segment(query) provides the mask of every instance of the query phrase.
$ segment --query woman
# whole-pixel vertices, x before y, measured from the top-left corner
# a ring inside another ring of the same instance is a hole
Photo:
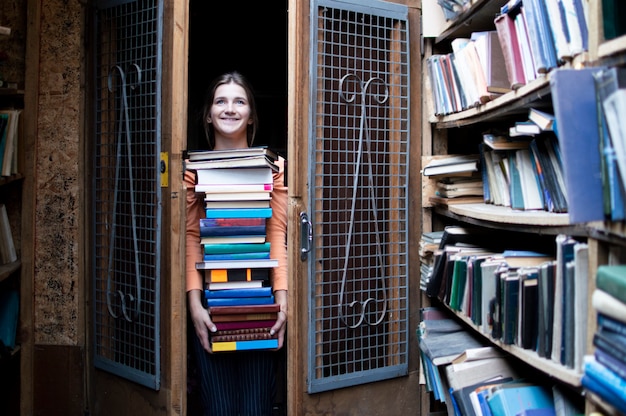
[[[194,267],[197,261],[202,261],[198,220],[204,216],[204,203],[202,194],[195,194],[196,174],[192,171],[185,171],[185,182],[187,193],[186,254],[186,283],[189,313],[196,334],[192,341],[200,378],[201,396],[205,414],[218,416],[235,415],[267,415],[271,414],[275,371],[275,351],[256,351],[212,354],[208,334],[217,330],[203,304],[204,275]],[[214,150],[245,148],[252,145],[257,128],[258,120],[252,89],[246,79],[235,71],[223,75],[214,80],[209,88],[203,111],[203,123],[210,148]],[[279,261],[279,266],[271,270],[271,280],[275,301],[282,308],[270,333],[278,335],[279,348],[283,347],[287,316],[287,261],[286,242],[287,190],[283,178],[283,159],[276,161],[281,170],[274,174],[274,188],[271,201],[272,215],[267,224],[267,238],[270,243],[270,257]]]

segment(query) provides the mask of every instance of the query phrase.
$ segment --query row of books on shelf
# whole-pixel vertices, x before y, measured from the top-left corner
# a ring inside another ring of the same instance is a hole
[[[585,357],[584,372],[581,382],[585,388],[598,396],[605,403],[622,413],[626,413],[626,265],[603,265],[598,268],[596,275],[596,288],[592,295],[592,306],[597,315],[597,328],[593,336],[594,352],[592,356]]]
[[[484,103],[501,94],[520,87],[534,80],[588,48],[587,12],[582,0],[511,0],[503,6],[494,21],[495,30],[472,33],[469,38],[457,38],[451,41],[452,52],[431,55],[427,60],[427,68],[431,81],[435,115],[443,115],[465,110]]]
[[[436,400],[444,405],[448,414],[453,415],[501,416],[526,415],[572,415],[584,413],[584,406],[581,397],[567,390],[561,386],[546,384],[545,378],[533,377],[531,372],[523,368],[504,351],[476,337],[441,307],[432,306],[420,309],[420,323],[417,330],[419,343],[423,383]]]
[[[513,123],[507,132],[485,131],[476,153],[462,159],[457,155],[441,156],[424,167],[423,174],[450,176],[481,176],[484,191],[475,193],[474,198],[482,194],[484,202],[524,210],[542,210],[558,213],[568,212],[571,223],[607,220],[618,221],[626,218],[626,205],[624,201],[626,178],[626,132],[620,117],[626,112],[626,68],[609,67],[577,69],[556,69],[551,77],[552,112],[531,108],[526,119]]]
[[[422,261],[427,262],[422,279],[421,287],[428,296],[440,301],[453,311],[468,318],[475,325],[476,330],[495,341],[536,352],[540,356],[580,373],[582,369],[582,359],[586,351],[586,344],[588,277],[588,245],[565,235],[556,236],[553,249],[555,254],[517,249],[498,249],[504,245],[515,244],[498,233],[458,226],[450,226],[445,229],[439,246],[429,254],[422,252]]]
[[[267,148],[256,147],[252,148],[217,151],[197,151],[188,153],[186,168],[196,171],[197,181],[195,188],[196,193],[203,194],[205,217],[199,220],[199,225],[202,260],[196,263],[196,269],[204,271],[205,281],[204,301],[218,330],[210,336],[213,352],[267,349],[278,348],[277,335],[270,332],[277,318],[280,307],[275,301],[270,283],[270,270],[278,265],[278,261],[270,257],[270,243],[267,239],[267,223],[273,214],[270,203],[273,186],[273,173],[279,169],[275,163],[277,156]]]
[[[0,110],[0,176],[9,176],[18,173],[18,151],[19,131],[21,110],[17,109],[11,109],[9,110]]]

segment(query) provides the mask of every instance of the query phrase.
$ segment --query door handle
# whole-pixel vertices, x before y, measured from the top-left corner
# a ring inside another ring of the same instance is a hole
[[[300,244],[301,261],[306,261],[309,253],[311,249],[311,245],[313,237],[311,223],[306,212],[300,212],[300,229],[301,233]]]

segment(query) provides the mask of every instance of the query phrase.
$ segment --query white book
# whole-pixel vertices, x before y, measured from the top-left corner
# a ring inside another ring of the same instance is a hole
[[[273,183],[273,175],[271,169],[262,167],[256,168],[238,168],[240,169],[228,168],[202,169],[197,170],[197,185],[223,185],[228,184],[239,185],[264,184]]]

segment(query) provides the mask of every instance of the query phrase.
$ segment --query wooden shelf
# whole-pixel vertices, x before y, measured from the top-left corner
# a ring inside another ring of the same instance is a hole
[[[7,278],[21,267],[21,260],[18,259],[17,261],[9,263],[4,265],[0,265],[0,282],[4,281]]]
[[[549,75],[537,79],[523,86],[518,89],[502,95],[478,107],[471,108],[460,112],[442,116],[432,116],[429,121],[434,124],[437,129],[445,129],[465,126],[487,121],[492,121],[510,116],[516,114],[526,114],[531,106],[537,106],[544,107],[551,95],[549,79]]]
[[[441,34],[435,39],[435,43],[439,43],[447,40],[452,37],[468,37],[473,31],[489,30],[493,30],[495,17],[500,12],[500,8],[508,2],[508,0],[473,0],[470,8],[460,13],[456,19],[449,21],[447,26],[443,30]]]
[[[476,333],[485,338],[491,343],[497,346],[508,353],[520,359],[529,365],[545,373],[549,376],[562,382],[574,387],[580,387],[582,374],[575,371],[544,357],[540,357],[535,351],[524,349],[514,345],[505,344],[499,340],[495,340],[488,335],[481,332],[479,327],[472,322],[468,317],[457,311],[450,311],[473,329]],[[446,304],[444,306],[450,310]]]
[[[621,53],[623,55],[626,50],[626,35],[620,37],[602,42],[598,47],[598,58],[603,59],[608,58]]]

